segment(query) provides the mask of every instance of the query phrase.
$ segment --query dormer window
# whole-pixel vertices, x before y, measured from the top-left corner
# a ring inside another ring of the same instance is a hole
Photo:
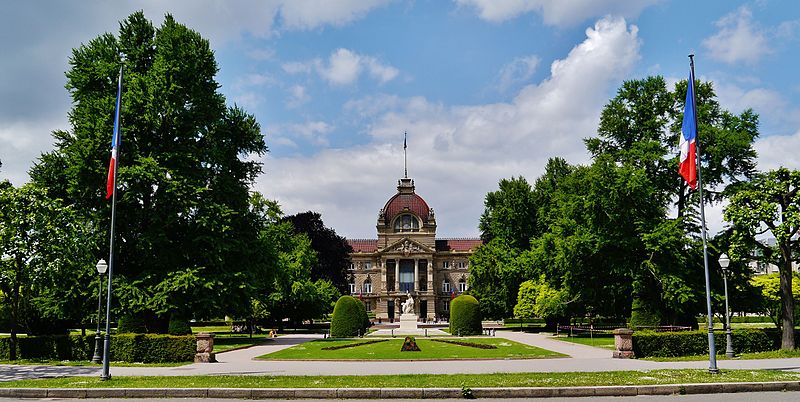
[[[410,214],[403,214],[396,218],[394,225],[394,232],[404,232],[419,231],[419,223],[418,219],[414,216]]]

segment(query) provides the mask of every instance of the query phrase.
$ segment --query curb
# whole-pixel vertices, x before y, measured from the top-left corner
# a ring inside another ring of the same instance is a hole
[[[0,397],[11,398],[212,398],[235,399],[309,399],[429,399],[462,398],[462,390],[458,388],[165,388],[0,388]],[[577,387],[525,387],[503,388],[473,388],[472,392],[475,398],[533,398],[611,396],[736,393],[743,392],[800,391],[800,380],[791,382],[681,384],[659,385]]]

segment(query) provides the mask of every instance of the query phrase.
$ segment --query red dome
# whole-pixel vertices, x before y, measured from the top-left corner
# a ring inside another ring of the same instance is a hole
[[[387,223],[391,222],[394,218],[404,212],[409,212],[421,218],[423,222],[427,223],[430,211],[428,204],[421,197],[414,193],[398,193],[391,198],[386,204],[384,208],[385,219]]]

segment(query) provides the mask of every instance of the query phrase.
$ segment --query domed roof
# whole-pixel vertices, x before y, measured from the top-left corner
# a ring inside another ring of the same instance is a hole
[[[384,218],[388,225],[395,217],[405,212],[409,212],[421,218],[424,223],[428,222],[431,210],[425,200],[414,192],[414,184],[412,180],[407,178],[402,178],[398,184],[398,193],[393,196],[388,200],[383,209]]]
[[[414,193],[408,194],[398,193],[388,200],[384,208],[385,218],[387,223],[392,221],[397,216],[404,212],[410,212],[419,217],[427,224],[430,211],[430,208],[423,198]]]

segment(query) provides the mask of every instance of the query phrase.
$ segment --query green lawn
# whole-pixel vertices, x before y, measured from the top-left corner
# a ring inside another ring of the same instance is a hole
[[[591,338],[587,336],[570,337],[566,336],[558,336],[552,338],[561,341],[576,343],[606,349],[613,350],[615,349],[614,336],[595,336]]]
[[[211,332],[215,334],[214,341],[214,352],[219,353],[234,349],[242,348],[270,341],[267,334],[253,334],[252,339],[247,333],[233,333],[230,326],[205,326],[203,327],[192,327],[193,333],[204,332]]]
[[[22,359],[14,361],[6,360],[0,360],[0,364],[25,365],[59,366],[90,366],[101,367],[101,364],[96,364],[89,361],[72,361],[66,360],[62,361],[58,360],[30,359]],[[153,363],[120,362],[111,362],[111,366],[124,367],[174,367],[193,363],[191,362]]]
[[[367,342],[376,339],[328,340],[320,340],[308,342],[286,349],[258,357],[258,359],[273,360],[429,360],[452,359],[519,359],[564,357],[565,355],[504,339],[492,338],[471,338],[447,338],[451,340],[490,345],[494,345],[497,349],[487,349],[437,342],[423,338],[416,338],[417,344],[422,351],[416,352],[400,352],[403,338],[389,339],[383,342],[334,350],[324,350],[321,348],[352,344],[357,344]]]
[[[585,386],[638,385],[740,382],[800,381],[800,373],[771,370],[725,370],[714,376],[704,369],[689,370],[678,370],[624,371],[610,372],[526,373],[465,374],[443,375],[421,375],[415,374],[366,376],[193,376],[171,377],[129,377],[117,376],[108,381],[102,381],[96,377],[76,377],[0,382],[0,388],[34,387],[39,388],[213,388],[414,388],[509,387],[562,387]]]

